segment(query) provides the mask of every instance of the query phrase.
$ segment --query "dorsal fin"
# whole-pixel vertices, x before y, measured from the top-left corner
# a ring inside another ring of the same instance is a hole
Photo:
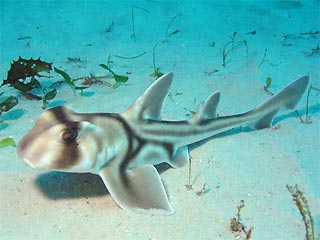
[[[171,84],[173,77],[173,73],[171,72],[162,76],[158,79],[145,91],[143,95],[138,98],[134,103],[127,111],[123,113],[123,116],[133,119],[140,120],[146,119],[159,120],[164,100],[168,94]]]
[[[198,112],[188,121],[191,123],[197,123],[206,120],[213,119],[217,118],[217,114],[216,112],[217,106],[219,102],[220,98],[220,92],[213,92],[215,93],[211,94],[200,108]]]

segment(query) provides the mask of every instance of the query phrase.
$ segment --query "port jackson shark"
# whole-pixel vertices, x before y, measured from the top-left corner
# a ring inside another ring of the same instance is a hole
[[[191,119],[184,121],[166,121],[161,119],[161,112],[164,100],[168,94],[173,77],[173,73],[167,73],[155,81],[134,103],[128,110],[121,114],[109,113],[78,113],[72,109],[65,106],[55,107],[44,112],[27,135],[23,137],[18,146],[18,154],[27,165],[37,169],[70,172],[88,172],[100,175],[111,196],[120,207],[126,210],[142,213],[170,215],[174,213],[159,174],[154,165],[165,162],[176,168],[183,166],[189,162],[188,145],[210,137],[214,135],[238,126],[246,125],[254,129],[259,129],[269,127],[274,117],[283,106],[293,110],[307,88],[309,80],[308,76],[302,77],[291,83],[260,106],[245,113],[227,116],[218,116],[216,112],[220,97],[220,92],[214,92],[203,104],[199,110]]]

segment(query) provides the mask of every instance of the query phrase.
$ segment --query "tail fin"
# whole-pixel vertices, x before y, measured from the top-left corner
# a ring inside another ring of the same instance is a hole
[[[260,106],[246,114],[256,114],[263,115],[258,120],[248,125],[254,129],[259,129],[263,128],[270,127],[272,121],[277,112],[283,107],[289,108],[290,109],[294,109],[299,101],[303,95],[309,83],[309,76],[304,76],[289,84],[289,85],[273,96],[267,101]]]

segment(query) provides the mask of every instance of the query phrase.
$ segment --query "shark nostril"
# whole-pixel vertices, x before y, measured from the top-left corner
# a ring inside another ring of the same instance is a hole
[[[62,136],[62,140],[67,143],[72,143],[77,139],[78,135],[78,131],[76,129],[72,128],[69,128],[64,131],[63,130]]]

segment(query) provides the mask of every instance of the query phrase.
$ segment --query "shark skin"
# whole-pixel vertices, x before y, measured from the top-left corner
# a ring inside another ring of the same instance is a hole
[[[123,209],[140,213],[169,215],[174,213],[159,175],[154,165],[165,162],[176,168],[186,165],[189,160],[188,145],[241,125],[247,125],[254,129],[270,127],[274,117],[282,107],[294,109],[306,90],[309,80],[308,76],[302,77],[291,83],[260,106],[245,113],[227,116],[218,116],[216,112],[220,97],[220,92],[215,92],[207,99],[199,110],[191,119],[184,121],[166,121],[161,119],[161,112],[164,101],[168,94],[173,77],[173,73],[167,73],[154,82],[134,103],[128,110],[121,114],[111,113],[78,113],[72,109],[65,106],[55,107],[44,112],[27,135],[23,137],[18,146],[18,154],[27,165],[37,169],[70,172],[88,172],[100,175],[112,198]]]

